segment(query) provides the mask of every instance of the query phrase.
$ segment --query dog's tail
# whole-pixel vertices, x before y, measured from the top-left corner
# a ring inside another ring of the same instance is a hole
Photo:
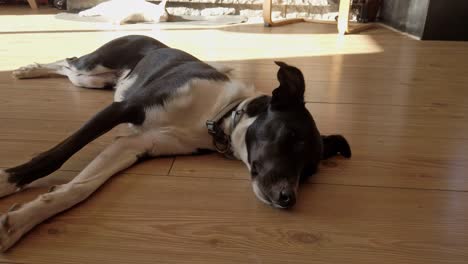
[[[143,108],[136,106],[132,106],[125,102],[114,102],[95,115],[76,132],[51,149],[42,153],[35,157],[30,161],[21,165],[5,170],[9,175],[8,181],[21,187],[47,175],[57,170],[73,155],[89,143],[121,123],[127,123],[140,124],[144,121],[145,115]]]
[[[345,158],[349,158],[352,156],[351,149],[346,139],[341,135],[330,135],[328,136],[322,136],[323,146],[323,152],[322,159],[327,159],[333,156],[340,155],[344,156]]]

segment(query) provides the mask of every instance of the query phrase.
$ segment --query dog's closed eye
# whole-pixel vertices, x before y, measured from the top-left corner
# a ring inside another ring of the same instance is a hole
[[[254,177],[258,175],[259,163],[257,161],[253,161],[251,167],[251,171],[250,171],[252,176]]]
[[[294,146],[294,150],[297,154],[297,152],[302,152],[304,150],[306,143],[305,145],[305,141],[297,141],[299,142],[295,142]]]

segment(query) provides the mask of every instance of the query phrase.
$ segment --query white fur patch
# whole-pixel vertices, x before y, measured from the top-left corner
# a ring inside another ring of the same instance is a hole
[[[194,152],[198,148],[213,149],[212,138],[207,132],[206,121],[212,118],[231,102],[246,97],[252,96],[254,92],[253,86],[247,86],[241,82],[233,81],[226,82],[209,80],[195,79],[189,82],[182,87],[177,88],[177,94],[172,96],[163,106],[158,106],[152,107],[146,110],[146,118],[144,123],[136,128],[143,132],[151,130],[151,134],[157,134],[156,138],[165,139],[154,142],[154,147],[151,153],[153,155],[181,154]]]
[[[130,75],[132,76],[127,76],[130,71],[131,70],[125,70],[121,75],[115,87],[114,100],[116,102],[121,102],[124,98],[123,99],[123,94],[131,87],[138,77],[136,74]]]
[[[239,122],[234,130],[231,135],[231,142],[232,148],[234,152],[234,156],[239,159],[242,160],[249,170],[250,172],[250,165],[248,161],[248,155],[247,148],[245,140],[248,127],[255,121],[257,117],[252,117],[241,120],[240,122]]]
[[[75,67],[70,66],[69,68],[73,71],[74,74],[79,75],[98,75],[108,73],[115,72],[115,70],[108,68],[102,65],[98,64],[93,69],[89,70],[80,70]]]
[[[258,185],[257,181],[253,180],[252,183],[253,190],[257,198],[263,202],[269,205],[273,204],[272,203],[266,199],[265,195],[263,194],[258,186]]]
[[[93,69],[89,70],[80,70],[75,67],[70,66],[64,67],[60,70],[60,74],[66,75],[69,79],[75,86],[87,88],[95,88],[97,89],[102,88],[109,84],[113,84],[116,83],[117,75],[116,70],[111,69],[98,64]]]
[[[245,114],[244,114],[232,132],[230,120],[225,120],[224,125],[225,128],[230,128],[224,132],[231,135],[231,146],[233,150],[235,157],[243,161],[249,170],[250,172],[250,165],[248,161],[248,154],[245,139],[247,130],[251,124],[255,121],[257,117],[249,117]],[[240,104],[237,108],[237,110],[243,109],[246,105],[262,94],[258,94],[257,96],[251,97]]]
[[[75,86],[87,88],[98,89],[105,87],[108,84],[112,84],[115,82],[116,76],[114,73],[107,73],[96,75],[79,75],[72,73],[71,74],[67,74],[67,75],[69,79]]]

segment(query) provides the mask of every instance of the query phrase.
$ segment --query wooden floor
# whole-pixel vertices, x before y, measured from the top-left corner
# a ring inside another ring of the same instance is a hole
[[[307,81],[306,99],[322,133],[342,133],[350,140],[354,156],[351,160],[335,159],[323,163],[320,173],[301,188],[295,210],[285,211],[271,208],[257,201],[251,189],[248,172],[241,162],[225,160],[217,155],[169,158],[147,161],[116,176],[86,202],[38,226],[8,252],[0,256],[0,263],[285,263],[468,263],[468,42],[420,42],[383,28],[341,38],[337,36],[334,26],[305,23],[276,28],[265,28],[260,24],[219,27],[192,26],[183,24],[112,26],[58,20],[46,9],[37,14],[27,9],[0,9],[0,167],[5,168],[21,163],[57,143],[75,130],[94,113],[111,101],[112,92],[80,89],[73,86],[65,79],[14,80],[10,76],[13,68],[34,62],[46,62],[83,54],[114,38],[129,34],[145,34],[158,38],[172,46],[183,49],[205,60],[223,62],[235,68],[237,77],[256,84],[259,89],[268,92],[277,85],[275,60],[281,59],[302,69]],[[61,182],[74,176],[115,136],[126,131],[119,128],[85,148],[45,181]],[[5,211],[12,203],[28,201],[45,190],[44,181],[29,190],[0,200],[0,210]]]

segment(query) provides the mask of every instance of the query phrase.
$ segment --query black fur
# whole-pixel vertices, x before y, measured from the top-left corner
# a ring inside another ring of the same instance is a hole
[[[102,65],[110,69],[120,70],[133,69],[140,60],[150,52],[156,49],[168,47],[166,45],[152,38],[139,35],[130,35],[113,40],[105,44],[92,53],[83,56],[79,58],[76,57],[68,59],[68,62],[79,70],[92,70],[98,65]]]
[[[283,62],[274,61],[280,68],[277,74],[278,81],[280,82],[280,86],[273,91],[272,95],[271,107],[275,109],[279,110],[283,108],[300,106],[304,104],[305,81],[302,73],[297,67],[290,66]]]
[[[133,86],[138,89],[128,89],[124,96],[125,100],[145,107],[150,106],[161,105],[180,87],[192,79],[200,79],[224,81],[228,80],[227,76],[189,54],[176,49],[166,48],[163,48],[150,51],[136,66],[132,72],[127,78],[131,78],[135,75],[139,76]]]
[[[304,98],[305,85],[304,78],[300,70],[283,62],[276,62],[280,67],[277,77],[281,85],[273,91],[272,97],[266,96],[258,97],[249,104],[246,111],[249,116],[257,116],[256,120],[248,129],[246,135],[246,142],[252,178],[256,181],[264,198],[274,204],[284,207],[292,207],[295,202],[295,186],[317,171],[320,160],[339,154],[347,157],[351,157],[351,151],[345,137],[335,135],[329,136],[321,136],[311,115],[305,107]]]
[[[250,117],[256,116],[267,111],[271,98],[271,96],[263,95],[265,96],[260,96],[254,99],[250,102],[249,103],[246,108],[246,114]]]
[[[14,183],[19,187],[28,184],[53,172],[60,168],[73,154],[77,152],[87,144],[108,131],[117,125],[123,123],[128,123],[141,124],[145,118],[145,114],[140,106],[131,105],[127,103],[114,102],[97,114],[76,132],[53,148],[36,156],[30,161],[19,166],[7,169],[6,172],[9,173],[9,182]]]

